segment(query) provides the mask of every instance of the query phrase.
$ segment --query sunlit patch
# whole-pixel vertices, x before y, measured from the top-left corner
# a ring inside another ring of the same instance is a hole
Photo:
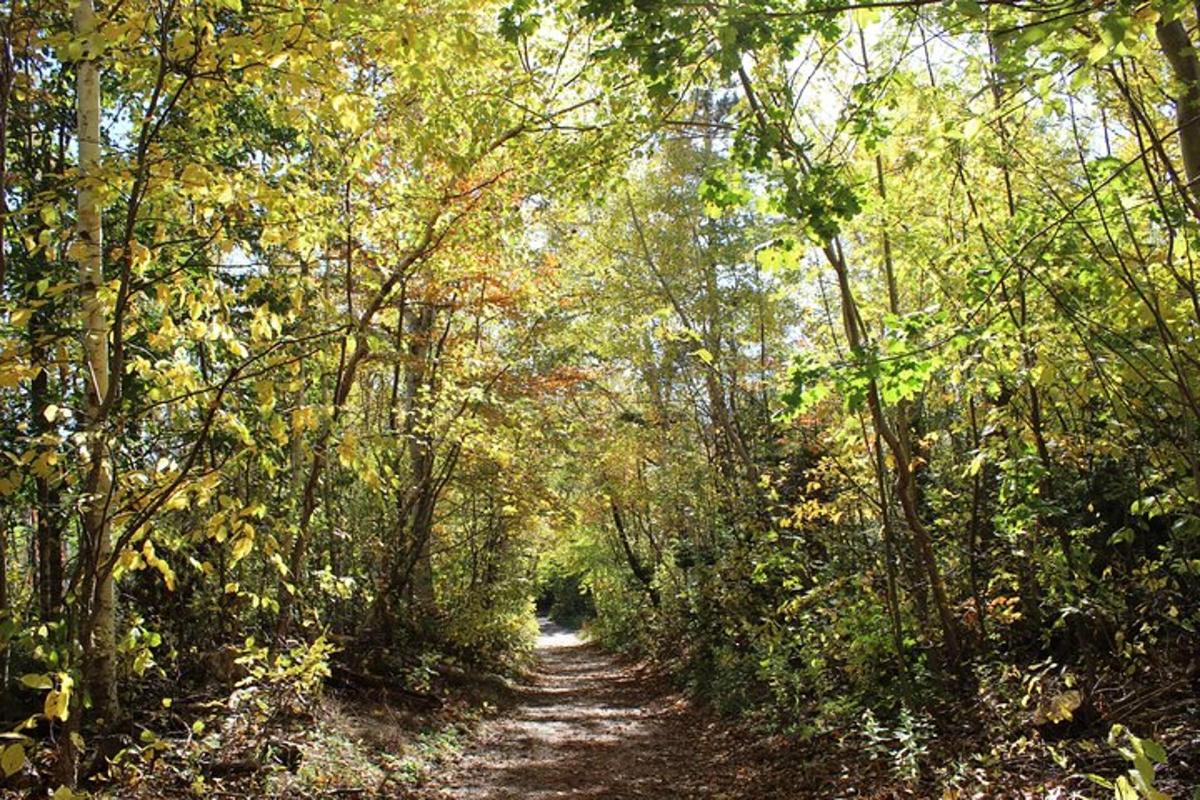
[[[539,649],[553,649],[582,646],[583,642],[575,631],[566,628],[546,618],[539,618],[539,633],[537,645]]]

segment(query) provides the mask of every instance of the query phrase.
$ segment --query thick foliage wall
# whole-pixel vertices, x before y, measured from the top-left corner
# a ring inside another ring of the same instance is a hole
[[[349,670],[405,675],[428,647],[466,662],[506,664],[532,643],[533,558],[552,510],[543,474],[556,431],[536,421],[571,378],[538,354],[538,340],[559,316],[557,263],[523,246],[523,219],[545,193],[588,180],[615,145],[613,132],[584,124],[598,114],[619,122],[624,94],[589,78],[589,53],[572,37],[551,35],[518,51],[503,34],[499,5],[257,1],[112,2],[6,4],[0,82],[0,390],[0,649],[6,662],[0,708],[11,727],[0,766],[13,781],[61,786],[104,776],[106,755],[89,735],[106,734],[151,758],[157,750],[128,735],[180,692],[240,675],[275,699],[293,683],[306,692],[328,675],[330,657]],[[219,753],[228,740],[188,738],[190,746]]]
[[[611,37],[614,69],[637,69],[672,122],[583,236],[565,237],[573,259],[595,264],[597,358],[620,366],[592,401],[600,462],[587,554],[601,637],[657,652],[718,703],[816,733],[873,712],[872,720],[916,731],[941,698],[978,694],[1013,737],[1029,719],[1086,717],[1100,698],[1076,687],[1176,682],[1196,655],[1198,495],[1195,337],[1200,319],[1194,275],[1198,223],[1189,82],[1175,46],[1195,35],[1194,10],[1170,3],[1029,9],[1013,4],[902,4],[899,8],[822,11],[821,4],[688,6],[600,1],[584,7]]]

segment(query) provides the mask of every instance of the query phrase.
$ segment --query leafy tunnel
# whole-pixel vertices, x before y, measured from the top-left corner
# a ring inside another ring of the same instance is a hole
[[[1200,77],[1196,8],[1185,2],[670,0],[149,0],[15,0],[0,11],[0,718],[0,791],[19,796],[402,796],[431,769],[396,753],[438,754],[446,736],[506,701],[533,715],[647,702],[626,716],[671,744],[659,754],[676,766],[690,751],[678,730],[709,725],[661,699],[679,689],[717,731],[747,730],[762,747],[741,754],[696,734],[710,772],[638,773],[659,796],[765,797],[736,771],[749,757],[804,769],[792,796],[1162,798],[1200,784],[1197,624],[1200,620],[1200,306],[1195,265],[1200,204]],[[582,630],[590,644],[534,654],[540,616]],[[337,702],[379,745],[361,762],[336,760],[363,738],[319,710]],[[524,669],[544,683],[522,702],[505,693]]]

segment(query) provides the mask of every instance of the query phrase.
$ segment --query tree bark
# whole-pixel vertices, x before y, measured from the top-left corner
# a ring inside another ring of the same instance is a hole
[[[660,596],[653,583],[653,570],[646,566],[635,552],[620,508],[615,500],[610,500],[611,513],[615,528],[629,567],[634,576],[642,587],[653,606],[657,608],[660,603]]]
[[[434,505],[433,457],[430,435],[425,421],[421,420],[422,391],[427,384],[427,361],[429,356],[434,318],[434,307],[427,304],[410,313],[408,324],[410,340],[409,354],[410,362],[405,381],[405,432],[407,437],[413,486],[417,487],[418,495],[411,512],[410,541],[414,558],[410,584],[415,610],[422,615],[432,611],[435,605],[432,563],[432,528]]]
[[[62,519],[60,511],[60,491],[54,478],[37,475],[35,479],[35,514],[38,610],[41,619],[46,622],[56,618],[62,611],[63,596]],[[45,418],[49,405],[49,384],[47,356],[44,343],[39,340],[44,334],[43,323],[48,322],[40,310],[31,317],[31,361],[39,370],[31,383],[30,404],[31,428],[39,438],[50,431],[50,422]]]
[[[85,402],[87,425],[87,477],[83,511],[86,567],[93,572],[92,593],[83,631],[86,675],[97,718],[111,725],[119,715],[116,681],[114,580],[111,569],[105,568],[113,556],[108,509],[113,482],[102,405],[110,390],[108,324],[98,292],[103,283],[101,199],[95,187],[100,160],[100,123],[101,105],[99,67],[94,53],[88,53],[77,63],[77,130],[80,179],[77,202],[79,276],[83,334]],[[74,14],[75,34],[83,40],[93,33],[97,24],[93,0],[80,0]]]
[[[1180,85],[1179,91],[1175,98],[1178,135],[1189,191],[1196,201],[1200,203],[1200,62],[1183,22],[1177,18],[1169,22],[1159,22],[1156,29],[1157,38],[1163,53],[1170,65],[1174,77]]]

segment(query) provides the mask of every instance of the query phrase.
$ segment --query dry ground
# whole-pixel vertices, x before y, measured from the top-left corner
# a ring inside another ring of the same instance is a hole
[[[639,798],[784,798],[798,796],[786,790],[786,776],[760,774],[730,731],[701,715],[650,671],[622,661],[550,622],[543,621],[538,664],[509,712],[483,724],[475,740],[457,760],[440,768],[432,782],[416,796],[425,800],[542,800],[553,798],[632,800]]]

